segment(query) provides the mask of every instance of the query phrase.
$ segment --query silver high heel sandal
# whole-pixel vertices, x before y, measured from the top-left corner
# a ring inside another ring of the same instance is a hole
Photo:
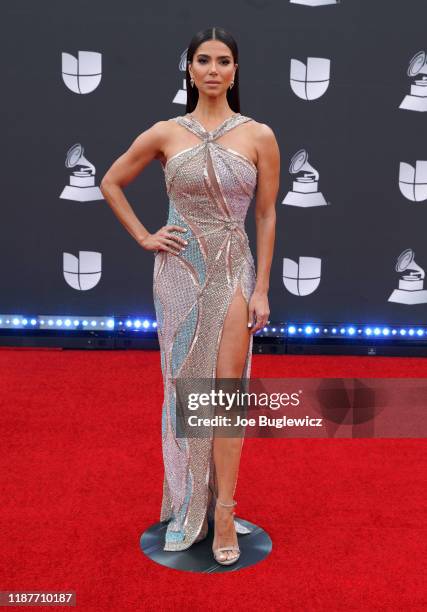
[[[240,550],[239,546],[233,545],[229,546],[221,547],[213,549],[213,555],[216,562],[222,565],[230,565],[234,563],[239,559],[240,555]],[[217,554],[222,552],[229,552],[236,553],[234,557],[222,559],[218,558]],[[226,504],[222,502],[217,499],[215,502],[224,507],[234,507],[237,503],[234,499],[231,504]],[[235,515],[235,512],[232,512],[233,516]]]

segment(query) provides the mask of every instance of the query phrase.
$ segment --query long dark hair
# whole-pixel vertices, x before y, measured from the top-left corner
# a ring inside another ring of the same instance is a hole
[[[201,31],[194,35],[190,42],[187,52],[186,73],[187,98],[186,109],[186,113],[191,113],[196,107],[199,96],[198,90],[196,86],[192,87],[190,81],[190,75],[188,67],[188,62],[193,62],[194,53],[201,43],[211,40],[219,40],[228,46],[232,54],[235,63],[238,63],[238,48],[235,40],[232,35],[222,28],[213,27]],[[233,89],[228,88],[226,96],[230,107],[235,113],[240,113],[239,80],[239,65],[235,73]]]

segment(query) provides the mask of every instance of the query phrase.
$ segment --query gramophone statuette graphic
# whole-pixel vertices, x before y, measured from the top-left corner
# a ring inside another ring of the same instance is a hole
[[[427,303],[427,290],[423,289],[425,274],[424,270],[415,262],[415,252],[411,249],[407,249],[398,256],[395,270],[400,273],[407,272],[399,280],[398,288],[393,291],[388,300],[389,302],[393,302],[410,305]]]
[[[406,95],[399,108],[421,112],[427,112],[427,57],[425,51],[419,51],[410,61],[407,73],[409,77],[414,77],[421,75],[411,86],[410,94]]]
[[[315,7],[319,6],[323,6],[337,4],[341,1],[339,0],[290,0],[290,3],[298,4],[303,5]]]
[[[173,100],[173,103],[181,104],[186,105],[187,101],[187,95],[186,80],[185,76],[187,61],[187,48],[182,54],[180,58],[179,65],[179,70],[184,72],[183,84],[183,88],[178,90]]]
[[[308,162],[308,154],[305,149],[301,149],[293,156],[290,163],[289,172],[293,177],[293,181],[292,190],[288,192],[282,203],[282,204],[300,207],[311,207],[328,205],[322,193],[318,191],[318,186],[319,174]]]
[[[103,200],[103,195],[99,188],[95,184],[95,166],[88,161],[84,156],[84,150],[82,145],[78,143],[72,146],[68,151],[66,156],[65,167],[73,169],[69,180],[70,184],[65,186],[59,198],[83,202],[99,200]]]

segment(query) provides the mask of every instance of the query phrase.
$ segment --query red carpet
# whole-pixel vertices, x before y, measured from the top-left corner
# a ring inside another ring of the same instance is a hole
[[[246,439],[237,491],[237,514],[263,526],[273,539],[273,551],[267,559],[254,567],[224,575],[200,575],[169,570],[150,561],[139,549],[140,534],[159,518],[162,471],[160,424],[162,390],[159,353],[155,351],[100,352],[21,349],[4,349],[0,351],[2,440],[0,590],[75,590],[79,611],[196,610],[325,610],[426,610],[427,604],[425,565],[427,543],[426,450],[425,440],[294,440]],[[427,375],[427,359],[412,358],[253,356],[252,377],[330,376],[423,377]]]

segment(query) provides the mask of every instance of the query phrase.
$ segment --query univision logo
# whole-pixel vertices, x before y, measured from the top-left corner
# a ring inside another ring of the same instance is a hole
[[[314,292],[319,287],[321,276],[321,258],[299,256],[298,263],[288,258],[283,258],[283,283],[287,290],[292,294],[298,296],[305,296]]]
[[[64,277],[69,286],[77,290],[83,291],[91,289],[97,285],[101,277],[101,253],[88,251],[79,251],[78,257],[70,253],[63,252],[63,271]]]
[[[314,100],[319,98],[328,90],[330,79],[330,60],[325,58],[308,57],[306,64],[299,60],[292,58],[290,66],[290,84],[293,91],[298,97],[304,100]]]
[[[402,194],[410,201],[417,202],[425,201],[427,198],[427,161],[421,161],[417,160],[415,166],[415,167],[405,162],[400,162],[399,181],[399,187]]]
[[[73,92],[79,94],[85,94],[90,93],[98,87],[102,77],[102,53],[86,51],[78,51],[78,59],[68,53],[62,52],[62,78],[67,87]]]

